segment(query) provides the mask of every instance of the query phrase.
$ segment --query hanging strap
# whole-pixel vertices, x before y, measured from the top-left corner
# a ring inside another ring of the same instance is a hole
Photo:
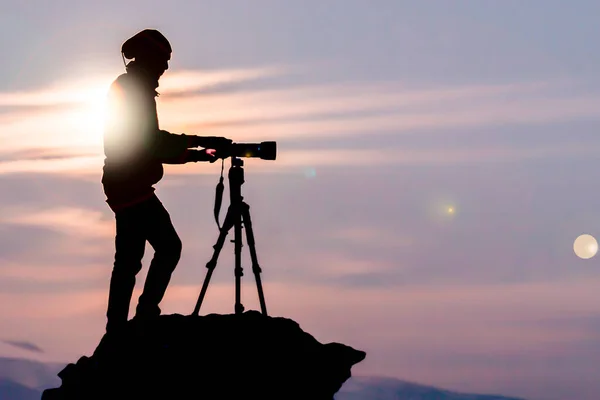
[[[220,176],[219,182],[216,187],[215,199],[214,210],[214,215],[217,226],[221,231],[221,226],[219,222],[219,215],[222,202],[222,198],[224,189],[224,182],[223,184],[224,179],[223,175],[224,167],[224,159],[222,159],[221,175]]]

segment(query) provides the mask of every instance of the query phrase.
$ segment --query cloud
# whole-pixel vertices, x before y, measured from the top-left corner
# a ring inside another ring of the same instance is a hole
[[[44,263],[40,260],[40,264],[36,265],[28,265],[23,263],[9,262],[4,262],[0,270],[0,283],[9,283],[13,285],[18,285],[21,291],[25,287],[32,286],[40,290],[40,284],[44,284],[49,288],[71,283],[91,282],[94,283],[104,281],[109,277],[111,269],[111,265],[107,263],[106,265],[95,265],[91,264],[81,265],[56,265],[52,262]]]
[[[43,228],[73,237],[95,239],[106,239],[114,236],[114,221],[106,219],[103,214],[97,211],[88,209],[69,207],[42,209],[37,209],[29,207],[13,207],[11,208],[3,208],[0,217],[0,223],[14,225]]]
[[[334,340],[335,332],[342,332],[371,347],[385,345],[428,347],[428,353],[455,351],[461,349],[469,352],[495,354],[547,348],[558,342],[572,342],[598,334],[594,329],[587,330],[582,327],[556,324],[555,329],[521,322],[551,320],[563,315],[572,315],[580,318],[597,316],[600,310],[594,301],[598,279],[551,284],[532,284],[465,286],[431,285],[399,289],[373,288],[334,288],[322,285],[307,285],[291,283],[264,283],[265,297],[271,315],[287,316],[297,320],[309,330],[316,330],[326,340]],[[0,293],[2,303],[15,305],[0,317],[5,321],[11,318],[26,318],[33,323],[90,313],[102,318],[109,287],[104,290],[28,294]],[[167,291],[163,307],[165,313],[191,313],[196,302],[201,286],[201,281],[196,285],[171,285]],[[227,313],[233,312],[233,283],[211,283],[201,310],[203,314],[212,312]],[[242,300],[247,309],[259,309],[256,287],[249,279],[244,285]],[[364,326],[372,326],[371,330],[352,333],[352,325],[359,322]],[[424,332],[444,332],[444,343]],[[353,318],[339,318],[345,310],[352,310]],[[137,299],[142,289],[138,286],[133,298]]]
[[[306,119],[318,119],[326,115],[349,117],[354,113],[358,114],[373,111],[413,112],[423,108],[438,107],[447,102],[483,99],[489,100],[511,92],[525,94],[543,85],[538,84],[474,86],[422,89],[408,88],[397,82],[388,82],[384,84],[361,84],[349,82],[345,84],[293,86],[275,89],[258,89],[243,91],[239,93],[205,96],[191,96],[171,100],[167,97],[161,101],[162,120],[167,125],[192,124],[200,124],[208,126],[238,126],[244,123],[250,126],[270,121],[274,123]]]
[[[0,114],[0,138],[5,139],[2,152],[10,151],[14,152],[45,148],[56,148],[72,152],[73,157],[81,156],[83,152],[102,155],[102,130],[106,96],[110,83],[117,77],[113,76],[98,76],[72,81],[54,83],[46,88],[24,92],[0,93],[0,107],[8,107],[12,109]],[[182,71],[171,74],[161,80],[161,92],[173,95],[189,90],[195,90],[225,83],[241,82],[278,73],[280,68],[268,67],[256,69],[238,70],[226,70],[210,72],[190,71]],[[38,107],[48,105],[48,109]]]
[[[213,88],[235,83],[241,83],[249,81],[253,81],[262,78],[268,78],[290,72],[290,67],[280,67],[272,66],[252,69],[237,69],[208,71],[182,70],[172,73],[166,74],[160,81],[160,95],[172,98],[184,96],[188,96],[192,93],[198,93],[198,91],[212,90]]]
[[[178,130],[196,130],[209,129],[243,141],[258,136],[282,140],[293,137],[312,138],[349,137],[357,134],[370,132],[409,133],[417,131],[511,124],[525,124],[565,120],[584,117],[598,118],[594,111],[600,102],[600,97],[585,95],[572,96],[554,92],[552,85],[533,84],[476,86],[430,89],[409,89],[395,81],[377,85],[349,83],[345,86],[340,85],[284,88],[205,97],[199,96],[184,99],[166,100],[161,104],[161,122]]]
[[[394,248],[403,247],[409,247],[415,245],[416,241],[414,237],[385,229],[363,226],[349,226],[351,227],[338,228],[329,230],[325,229],[319,233],[323,240],[329,243],[337,241],[341,241],[345,247],[360,246],[366,244],[370,246]]]
[[[369,149],[344,149],[286,150],[279,147],[276,161],[270,161],[247,159],[246,164],[256,173],[284,173],[305,174],[308,168],[331,167],[341,166],[355,168],[390,166],[444,166],[495,163],[506,163],[538,159],[579,157],[600,155],[600,145],[582,143],[569,145],[549,143],[530,148],[523,147],[487,146],[454,149],[442,148],[420,149],[403,148]],[[99,181],[103,164],[103,157],[83,156],[81,157],[64,157],[0,162],[0,174],[54,174],[92,181]],[[215,167],[206,163],[195,163],[183,165],[164,165],[167,175],[184,175],[215,174]]]
[[[73,291],[63,291],[59,290],[51,291],[41,291],[34,293],[10,293],[6,292],[0,293],[0,298],[5,300],[18,301],[12,305],[14,306],[4,310],[0,316],[0,320],[16,322],[18,320],[31,322],[44,320],[50,321],[99,310],[106,305],[105,301],[108,297],[108,286],[105,291],[100,289],[92,290],[89,289]],[[43,328],[40,325],[36,330]]]
[[[66,105],[80,105],[85,103],[102,101],[107,93],[109,86],[120,72],[112,74],[106,74],[79,79],[55,82],[44,88],[36,90],[21,91],[0,93],[0,107],[20,107]],[[247,81],[283,73],[284,67],[264,67],[252,69],[238,69],[211,71],[182,70],[165,75],[160,82],[161,94],[167,95],[184,93],[218,85]]]
[[[458,334],[465,331],[460,325],[469,321],[487,322],[497,324],[512,323],[516,329],[530,328],[552,334],[545,326],[524,323],[533,320],[541,321],[567,315],[579,318],[597,316],[600,310],[594,299],[598,278],[554,283],[501,284],[472,286],[458,285],[418,285],[402,288],[336,288],[317,284],[265,282],[265,295],[273,310],[273,315],[284,315],[303,310],[310,319],[317,318],[312,312],[326,314],[341,309],[351,309],[366,321],[377,320],[389,328],[400,329],[398,322],[403,319],[412,319],[430,323],[456,325]],[[0,293],[0,299],[6,304],[15,304],[15,309],[3,316],[18,315],[20,310],[29,316],[42,318],[59,317],[104,308],[102,301],[109,291],[105,290],[88,290],[76,292],[37,293],[24,295],[17,293]],[[196,285],[170,285],[165,298],[165,313],[185,312],[186,307],[192,310],[198,296],[202,282],[201,278]],[[226,283],[210,283],[206,300],[221,310],[232,305],[233,281]],[[257,307],[256,286],[249,276],[244,282],[244,298],[249,307]],[[426,325],[414,324],[403,329],[416,331],[424,329]],[[141,293],[141,287],[137,287],[134,298]],[[351,323],[347,318],[336,322]],[[388,335],[383,328],[378,334]],[[203,271],[199,271],[198,276],[204,278]],[[566,296],[556,296],[560,292]],[[404,307],[410,303],[414,307]],[[389,332],[391,340],[394,332]],[[519,304],[527,306],[518,308]],[[590,328],[590,332],[597,332]]]
[[[511,124],[546,124],[560,121],[597,119],[600,97],[596,95],[567,93],[567,85],[539,82],[498,85],[468,85],[453,87],[409,87],[401,82],[329,84],[269,88],[267,80],[263,89],[252,88],[208,95],[197,94],[198,89],[224,84],[238,84],[260,78],[268,79],[287,70],[281,68],[266,67],[256,69],[203,72],[195,71],[179,71],[165,76],[160,88],[165,95],[158,98],[161,127],[170,131],[227,136],[239,142],[277,141],[279,145],[278,168],[335,165],[380,165],[387,162],[417,165],[430,165],[485,162],[489,160],[508,161],[559,155],[576,155],[597,154],[597,149],[587,146],[565,148],[561,142],[543,143],[526,149],[515,146],[498,147],[492,138],[481,148],[461,145],[451,149],[444,145],[447,141],[430,141],[427,147],[412,148],[404,144],[396,149],[393,144],[365,151],[349,150],[340,147],[344,142],[360,135],[375,133],[392,137],[400,135],[439,135],[451,129],[470,129]],[[68,107],[44,111],[21,109],[0,114],[0,122],[3,147],[0,153],[0,174],[31,173],[67,174],[84,179],[99,176],[103,159],[102,140],[102,126],[106,83],[98,84],[100,79],[56,85],[38,91],[0,94],[0,105],[11,106],[65,103]],[[206,169],[190,166],[175,166],[172,173],[201,173]],[[266,164],[260,171],[271,171]],[[106,76],[101,82],[111,82]]]
[[[398,288],[346,288],[290,281],[284,283],[267,281],[263,281],[267,307],[270,315],[291,318],[321,342],[341,342],[366,351],[369,358],[355,369],[354,374],[380,374],[427,382],[446,382],[454,384],[467,374],[479,382],[513,381],[516,374],[538,380],[549,360],[564,359],[565,367],[584,375],[595,371],[589,350],[585,354],[573,347],[580,343],[590,343],[597,338],[597,328],[583,323],[600,315],[597,299],[598,279],[568,280],[563,282],[502,285],[427,285]],[[103,289],[28,293],[0,293],[0,303],[14,305],[0,314],[0,325],[7,327],[5,334],[16,338],[27,335],[42,345],[52,359],[71,362],[82,354],[91,353],[103,334],[108,288]],[[164,313],[192,314],[203,281],[200,277],[195,284],[170,284],[161,307]],[[233,313],[234,287],[232,278],[228,283],[211,282],[200,313]],[[247,309],[259,309],[256,287],[251,276],[247,275],[242,288],[242,302]],[[569,315],[578,320],[578,324],[565,324],[561,316]],[[132,298],[132,314],[141,289],[139,284]],[[516,366],[510,359],[520,360]]]
[[[108,76],[89,78],[79,80],[64,82],[59,82],[52,84],[45,88],[35,90],[11,92],[0,93],[0,107],[19,107],[42,106],[69,105],[77,105],[83,103],[92,102],[102,97],[108,88],[110,81]]]
[[[104,281],[110,272],[112,261],[114,234],[114,220],[95,210],[78,207],[44,207],[22,206],[4,206],[0,211],[0,226],[5,233],[11,236],[2,242],[3,251],[2,262],[0,269],[0,285],[4,291],[25,290],[45,290],[53,285],[66,290],[73,287],[96,285]]]
[[[61,161],[67,159],[71,159],[73,155],[82,154],[81,157],[89,157],[98,159],[98,155],[94,151],[98,149],[90,148],[89,154],[85,154],[85,148],[72,149],[56,147],[41,147],[37,148],[33,147],[17,151],[0,153],[0,161],[36,161],[40,160],[55,161]]]
[[[289,263],[291,268],[304,268],[305,271],[309,271],[312,279],[316,281],[328,279],[338,279],[345,277],[373,273],[388,272],[395,267],[398,263],[374,259],[368,259],[349,256],[346,252],[338,252],[330,250],[331,251],[316,252],[311,254],[307,259],[303,259],[303,265],[297,265],[293,262]]]
[[[99,181],[103,163],[103,158],[99,157],[87,157],[66,157],[54,159],[45,159],[23,160],[0,162],[0,174],[52,174],[65,175],[86,180],[94,180]]]
[[[22,349],[36,353],[44,353],[44,351],[38,346],[33,343],[25,341],[3,340],[2,341],[2,342],[18,348]]]

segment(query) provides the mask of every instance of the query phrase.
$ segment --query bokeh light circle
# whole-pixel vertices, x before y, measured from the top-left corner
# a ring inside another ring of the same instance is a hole
[[[582,234],[576,238],[573,245],[573,249],[575,253],[579,258],[584,259],[589,259],[596,255],[598,251],[598,243],[596,239],[592,235],[586,234]]]

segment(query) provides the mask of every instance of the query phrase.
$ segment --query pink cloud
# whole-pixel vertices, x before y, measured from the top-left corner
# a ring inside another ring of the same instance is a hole
[[[183,94],[220,85],[254,80],[254,79],[274,76],[289,72],[290,68],[286,67],[271,66],[251,69],[236,69],[209,71],[183,70],[175,72],[170,72],[160,79],[160,90],[161,96],[167,96],[177,94]]]
[[[116,70],[111,74],[106,74],[79,79],[55,82],[45,87],[35,90],[19,91],[0,93],[0,107],[7,106],[42,106],[66,104],[81,104],[91,102],[102,101],[112,81],[124,71]],[[170,72],[162,78],[160,83],[161,93],[171,94],[191,91],[226,83],[240,82],[284,73],[284,67],[267,67],[251,69],[237,69],[209,71],[182,70],[174,72]]]
[[[542,83],[410,89],[399,83],[326,85],[270,90],[245,91],[205,96],[182,94],[188,84],[191,89],[269,76],[281,72],[276,68],[205,72],[183,71],[165,76],[164,98],[158,98],[162,127],[170,131],[228,136],[238,142],[247,141],[275,140],[284,143],[288,138],[345,137],[372,131],[391,134],[412,134],[425,130],[432,131],[453,128],[471,128],[509,123],[522,124],[536,124],[583,118],[597,117],[600,98],[587,96],[567,96],[547,91],[561,86]],[[29,172],[67,174],[85,179],[100,175],[103,156],[102,143],[102,110],[106,85],[69,83],[64,90],[54,87],[23,94],[0,94],[0,104],[14,104],[9,101],[13,97],[16,104],[47,104],[56,95],[56,102],[69,101],[74,105],[59,110],[6,112],[0,117],[4,153],[9,155],[9,160],[0,163],[0,175]],[[304,166],[345,165],[352,159],[352,165],[378,165],[382,163],[433,164],[509,160],[570,154],[595,154],[599,151],[584,145],[565,148],[542,143],[537,148],[529,149],[488,147],[463,149],[446,149],[433,144],[431,148],[404,151],[384,149],[362,151],[335,149],[324,150],[288,151],[280,146],[277,168],[296,168]],[[208,172],[208,168],[186,165],[169,168],[176,174],[194,174]],[[257,165],[257,171],[274,172],[273,164]],[[66,158],[34,159],[49,154],[62,154]],[[322,114],[330,114],[330,119],[321,119]],[[508,94],[515,97],[510,101],[504,100]],[[377,112],[365,116],[358,112]],[[19,158],[10,161],[10,153]]]
[[[367,351],[367,360],[356,367],[355,374],[379,373],[427,382],[452,383],[467,375],[484,382],[511,378],[511,373],[503,367],[482,369],[459,362],[462,356],[484,356],[490,359],[497,357],[520,356],[532,362],[560,351],[561,345],[594,338],[594,333],[572,326],[554,326],[550,330],[529,322],[549,320],[563,316],[587,317],[600,314],[600,308],[596,300],[599,281],[590,279],[556,283],[478,286],[434,286],[368,289],[352,288],[337,288],[315,285],[308,286],[291,283],[266,283],[264,288],[269,314],[293,319],[322,342],[339,341]],[[14,305],[0,313],[0,325],[8,327],[8,335],[33,341],[48,350],[49,356],[63,360],[91,352],[103,332],[108,286],[105,290],[45,293],[0,293],[0,303]],[[197,284],[173,285],[169,288],[162,306],[165,313],[190,314],[194,308],[204,275],[199,273]],[[233,281],[229,284],[211,284],[200,313],[233,313],[234,290]],[[247,309],[259,309],[255,285],[250,275],[243,281],[242,300]],[[455,357],[456,368],[448,369],[446,364],[436,361]],[[521,376],[535,377],[535,371],[522,370]],[[132,310],[140,292],[139,286],[133,297]]]
[[[391,149],[371,150],[291,150],[279,149],[277,161],[270,161],[247,159],[245,164],[255,173],[302,173],[303,169],[308,167],[341,166],[361,167],[391,165],[452,165],[482,163],[507,162],[552,157],[569,157],[581,155],[600,155],[600,148],[583,143],[566,146],[561,144],[553,145],[542,144],[536,148],[516,148],[493,146],[464,149],[444,149],[440,148],[417,150],[410,149],[402,150]],[[0,162],[0,174],[34,173],[67,175],[76,178],[98,182],[102,169],[103,157],[85,157],[27,160]],[[221,164],[194,163],[183,165],[165,165],[165,171],[170,175],[217,174]]]
[[[14,207],[12,208],[4,208],[0,217],[0,223],[26,226],[41,227],[49,229],[79,238],[100,239],[110,238],[114,236],[114,221],[106,219],[103,214],[95,210],[69,207],[38,209],[33,209],[26,207]]]
[[[109,264],[105,265],[79,265],[75,266],[61,265],[53,265],[49,263],[37,265],[27,265],[11,263],[4,263],[0,269],[0,281],[9,280],[18,284],[18,282],[30,283],[34,282],[38,283],[53,284],[92,281],[97,281],[108,277],[110,273],[111,267]]]

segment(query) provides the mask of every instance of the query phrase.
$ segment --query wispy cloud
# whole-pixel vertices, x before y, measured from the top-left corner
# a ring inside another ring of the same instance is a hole
[[[375,245],[385,247],[409,247],[415,245],[415,239],[409,235],[403,234],[385,229],[380,228],[376,229],[372,227],[362,226],[353,226],[346,228],[339,228],[331,230],[323,229],[319,234],[323,240],[329,242],[337,240],[348,246],[358,246],[366,244],[371,245]]]
[[[81,156],[82,149],[88,153],[91,147],[97,155],[102,155],[101,142],[106,95],[111,82],[115,76],[97,76],[78,81],[58,82],[45,88],[24,92],[0,93],[0,107],[11,107],[8,111],[0,113],[0,138],[4,139],[3,152],[28,150],[32,148],[41,148],[60,149],[64,152],[73,152],[72,157]],[[190,90],[194,91],[201,88],[224,84],[238,83],[279,73],[279,68],[270,67],[244,70],[224,70],[211,72],[191,71],[181,71],[164,77],[161,81],[161,92],[172,96]],[[47,109],[28,107],[52,106]]]
[[[76,208],[34,209],[26,207],[16,207],[12,208],[3,208],[0,217],[0,223],[5,224],[17,225],[43,228],[78,238],[108,238],[114,236],[114,221],[108,220],[98,211]]]
[[[74,177],[80,177],[83,179],[94,179],[99,180],[103,161],[102,157],[75,157],[69,157],[53,159],[45,159],[23,160],[0,162],[0,174],[15,174],[24,173],[47,174],[62,174]]]
[[[540,82],[498,85],[468,85],[455,87],[413,88],[396,81],[380,84],[366,83],[328,84],[257,89],[251,86],[242,90],[206,95],[198,94],[197,90],[225,84],[238,84],[260,78],[268,78],[286,71],[282,68],[260,68],[245,70],[229,70],[208,72],[190,71],[171,72],[163,78],[159,108],[162,127],[170,131],[227,136],[239,142],[249,141],[276,140],[280,144],[277,167],[360,164],[368,165],[386,162],[417,164],[432,164],[510,160],[534,157],[597,153],[597,149],[587,146],[565,148],[561,143],[543,143],[531,149],[512,147],[499,148],[491,142],[489,148],[476,149],[471,147],[448,149],[435,144],[425,148],[401,150],[389,147],[366,152],[341,149],[332,141],[321,150],[307,148],[305,152],[293,148],[293,141],[300,139],[321,142],[337,138],[350,138],[354,135],[373,133],[392,135],[439,134],[448,129],[468,129],[510,124],[543,124],[568,120],[597,119],[600,106],[600,96],[566,93],[563,83],[555,84]],[[0,94],[0,106],[13,106],[67,104],[65,108],[48,110],[19,109],[0,114],[1,136],[3,143],[0,166],[0,174],[28,173],[46,173],[71,174],[82,177],[100,173],[103,155],[102,138],[103,103],[107,85],[114,77],[106,77],[101,80],[58,85],[32,92]],[[176,166],[174,173],[192,174],[201,173],[205,169],[191,166]]]
[[[84,208],[66,207],[53,208],[49,207],[38,208],[20,206],[2,208],[0,215],[0,225],[5,232],[12,232],[15,237],[3,245],[5,251],[0,260],[0,283],[8,292],[16,288],[41,289],[55,285],[63,287],[82,285],[96,285],[104,280],[111,268],[114,236],[114,220],[108,218],[97,211]],[[36,238],[34,240],[28,239],[28,235]]]
[[[43,353],[44,351],[40,347],[33,343],[25,341],[7,340],[3,340],[1,341],[5,343],[18,348],[36,353]]]
[[[106,74],[87,78],[54,82],[47,87],[37,90],[19,91],[0,93],[0,107],[48,106],[66,104],[75,105],[84,103],[104,101],[110,83],[116,78],[116,74]],[[225,84],[235,83],[267,77],[283,73],[283,68],[279,67],[263,67],[265,68],[206,71],[184,70],[165,75],[160,82],[161,93],[170,95],[191,92],[204,88]]]
[[[580,339],[591,338],[596,332],[579,327],[557,326],[553,329],[523,322],[552,320],[566,313],[581,317],[598,315],[600,311],[595,300],[598,280],[589,280],[545,284],[487,285],[481,287],[432,285],[399,289],[373,288],[334,288],[322,285],[312,285],[272,283],[265,286],[265,295],[271,315],[291,317],[322,340],[346,340],[359,346],[367,346],[373,357],[390,345],[413,354],[416,348],[427,357],[436,354],[441,357],[458,351],[473,354],[499,355],[518,352],[547,350],[559,343],[574,342]],[[80,315],[95,315],[99,321],[103,320],[108,290],[88,290],[80,292],[20,294],[16,293],[0,293],[2,304],[15,304],[0,316],[2,322],[6,323],[15,318],[28,318],[30,324],[43,324],[48,318],[66,319]],[[173,285],[169,287],[162,307],[165,313],[191,314],[202,285],[199,281],[197,285]],[[210,286],[201,310],[203,314],[212,312],[233,313],[233,284],[214,284]],[[247,309],[259,309],[255,287],[249,286],[243,292],[243,301]],[[357,321],[371,329],[354,332],[353,325]],[[338,317],[352,309],[353,319]],[[443,340],[430,332],[444,332]],[[137,288],[133,298],[139,297],[141,288]]]
[[[286,150],[279,147],[277,161],[267,161],[248,159],[245,163],[251,167],[253,172],[290,173],[303,174],[310,168],[333,166],[359,167],[403,165],[412,166],[453,165],[510,162],[557,157],[595,156],[600,154],[600,145],[586,144],[556,144],[548,143],[532,148],[524,148],[501,146],[474,147],[459,149],[432,148],[428,149],[390,149],[344,150],[340,149]],[[34,173],[67,175],[76,178],[99,181],[103,163],[103,157],[82,156],[72,157],[26,160],[0,162],[0,174]],[[169,175],[184,175],[215,174],[215,167],[202,163],[194,165],[164,165]]]
[[[185,70],[167,74],[160,80],[160,90],[161,96],[173,97],[178,96],[185,96],[199,91],[210,90],[214,88],[229,84],[247,82],[262,78],[269,78],[275,76],[281,75],[290,71],[290,67],[280,67],[273,66],[253,69],[239,69],[208,71]]]
[[[4,283],[11,282],[15,284],[40,287],[40,284],[64,284],[103,281],[107,279],[111,270],[111,265],[95,265],[88,263],[84,265],[52,265],[55,263],[50,262],[37,265],[28,265],[21,263],[15,263],[4,262],[0,268],[0,283]]]

